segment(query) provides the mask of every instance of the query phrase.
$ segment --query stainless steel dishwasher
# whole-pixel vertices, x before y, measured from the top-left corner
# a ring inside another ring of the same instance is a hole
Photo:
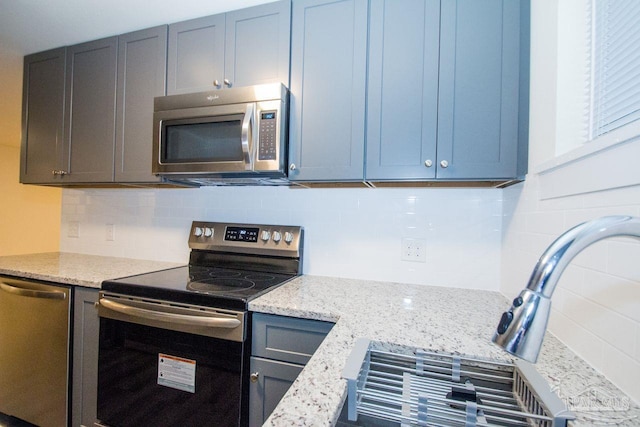
[[[58,427],[68,425],[69,342],[70,330],[71,288],[4,277],[0,277],[0,412],[43,427],[52,426]]]

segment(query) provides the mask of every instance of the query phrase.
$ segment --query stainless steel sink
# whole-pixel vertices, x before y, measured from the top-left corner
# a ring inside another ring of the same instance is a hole
[[[357,342],[342,373],[348,384],[348,395],[344,413],[338,425],[371,426],[496,426],[531,426],[550,427],[567,426],[567,421],[575,418],[565,405],[550,389],[546,382],[530,363],[522,361],[510,363],[417,350],[411,354],[394,353],[373,349],[370,340],[363,339]]]

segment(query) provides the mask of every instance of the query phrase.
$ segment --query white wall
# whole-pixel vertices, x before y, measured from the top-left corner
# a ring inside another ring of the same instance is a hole
[[[558,79],[555,56],[557,40],[553,23],[557,16],[556,2],[532,2],[532,39],[530,149],[529,174],[525,182],[504,190],[504,209],[501,290],[508,298],[513,298],[526,284],[538,257],[557,236],[569,228],[584,221],[607,215],[640,215],[640,189],[637,162],[624,157],[638,158],[638,152],[640,140],[631,141],[621,147],[608,150],[603,156],[592,155],[583,160],[570,162],[554,171],[542,170],[540,164],[548,164],[557,146],[563,147],[566,127],[562,126],[563,121],[571,119],[559,105],[568,105],[557,101],[556,95],[562,97],[562,81]],[[640,398],[640,243],[625,237],[596,243],[577,257],[563,274],[553,297],[550,331],[638,402]],[[612,175],[621,183],[617,186],[614,179],[606,190],[600,183],[607,182]],[[561,172],[562,167],[571,171],[570,176]]]
[[[62,208],[61,251],[183,262],[188,260],[187,236],[192,220],[302,225],[305,230],[304,272],[308,274],[497,290],[499,285],[502,206],[502,191],[497,189],[296,189],[277,187],[209,187],[197,189],[64,190]],[[402,237],[426,239],[426,263],[400,261]],[[79,238],[68,237],[69,225],[73,221],[79,222]],[[106,241],[106,224],[115,224],[115,241]]]

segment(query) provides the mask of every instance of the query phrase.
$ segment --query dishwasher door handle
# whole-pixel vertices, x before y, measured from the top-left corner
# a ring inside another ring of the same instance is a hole
[[[136,307],[124,304],[103,297],[99,299],[98,304],[107,309],[130,316],[151,320],[194,326],[199,326],[223,328],[232,329],[237,327],[242,323],[236,318],[230,318],[210,317],[170,313]]]
[[[66,293],[62,291],[52,291],[40,290],[18,287],[20,286],[10,285],[4,282],[0,282],[0,289],[5,292],[16,295],[20,296],[37,298],[48,299],[62,300],[66,299]]]

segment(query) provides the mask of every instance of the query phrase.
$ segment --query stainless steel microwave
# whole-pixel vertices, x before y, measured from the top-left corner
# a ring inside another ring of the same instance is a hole
[[[156,97],[154,101],[153,160],[152,171],[170,180],[189,181],[198,184],[205,184],[209,181],[250,182],[254,180],[274,180],[286,178],[288,107],[288,89],[280,83],[187,94]]]

